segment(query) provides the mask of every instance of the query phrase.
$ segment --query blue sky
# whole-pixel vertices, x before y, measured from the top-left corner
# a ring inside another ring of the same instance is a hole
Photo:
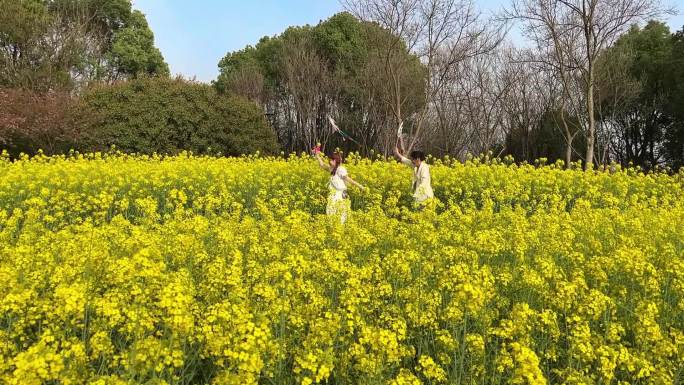
[[[215,79],[218,73],[218,61],[228,52],[240,49],[249,44],[255,44],[262,36],[278,34],[291,25],[316,24],[343,9],[337,0],[198,0],[194,1],[182,0],[134,0],[134,7],[145,13],[151,28],[155,35],[156,44],[169,64],[172,73],[207,82]],[[497,11],[501,6],[509,4],[509,0],[475,0],[482,10],[486,12]],[[680,15],[670,18],[669,23],[672,29],[681,29],[684,24],[684,16]]]

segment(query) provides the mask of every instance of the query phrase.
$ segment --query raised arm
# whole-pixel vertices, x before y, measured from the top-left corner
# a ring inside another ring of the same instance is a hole
[[[413,164],[410,159],[407,158],[403,156],[403,155],[400,151],[398,146],[396,146],[394,150],[396,156],[398,157],[401,162],[402,163],[410,167],[413,167]]]
[[[329,172],[331,171],[331,169],[329,165],[325,163],[321,156],[321,153],[319,152],[318,151],[315,155],[316,158],[320,167],[321,168]]]
[[[394,155],[400,159],[403,157],[403,156],[399,148],[398,144],[397,144],[394,149]]]

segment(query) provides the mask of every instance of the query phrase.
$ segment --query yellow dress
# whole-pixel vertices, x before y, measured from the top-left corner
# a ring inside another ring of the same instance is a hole
[[[334,175],[331,176],[329,184],[329,192],[326,210],[326,215],[339,216],[341,223],[345,223],[347,219],[351,206],[350,201],[347,196],[347,188],[343,178],[347,176],[347,171],[344,167],[339,166]]]

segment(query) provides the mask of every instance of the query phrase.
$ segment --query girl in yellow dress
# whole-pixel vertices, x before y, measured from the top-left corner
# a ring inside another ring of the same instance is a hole
[[[326,214],[340,217],[341,223],[345,223],[347,219],[351,206],[347,193],[347,183],[354,185],[361,189],[365,189],[365,187],[353,180],[349,175],[345,167],[341,166],[342,158],[339,153],[333,153],[326,164],[323,159],[320,151],[314,151],[320,167],[325,170],[330,172],[329,191],[328,200],[326,208]]]

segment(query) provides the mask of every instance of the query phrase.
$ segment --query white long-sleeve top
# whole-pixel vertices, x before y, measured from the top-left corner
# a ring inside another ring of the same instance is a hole
[[[416,202],[420,203],[426,200],[435,197],[431,186],[431,178],[429,166],[425,161],[421,162],[419,167],[416,167],[410,159],[400,156],[401,162],[413,169],[413,196]]]

